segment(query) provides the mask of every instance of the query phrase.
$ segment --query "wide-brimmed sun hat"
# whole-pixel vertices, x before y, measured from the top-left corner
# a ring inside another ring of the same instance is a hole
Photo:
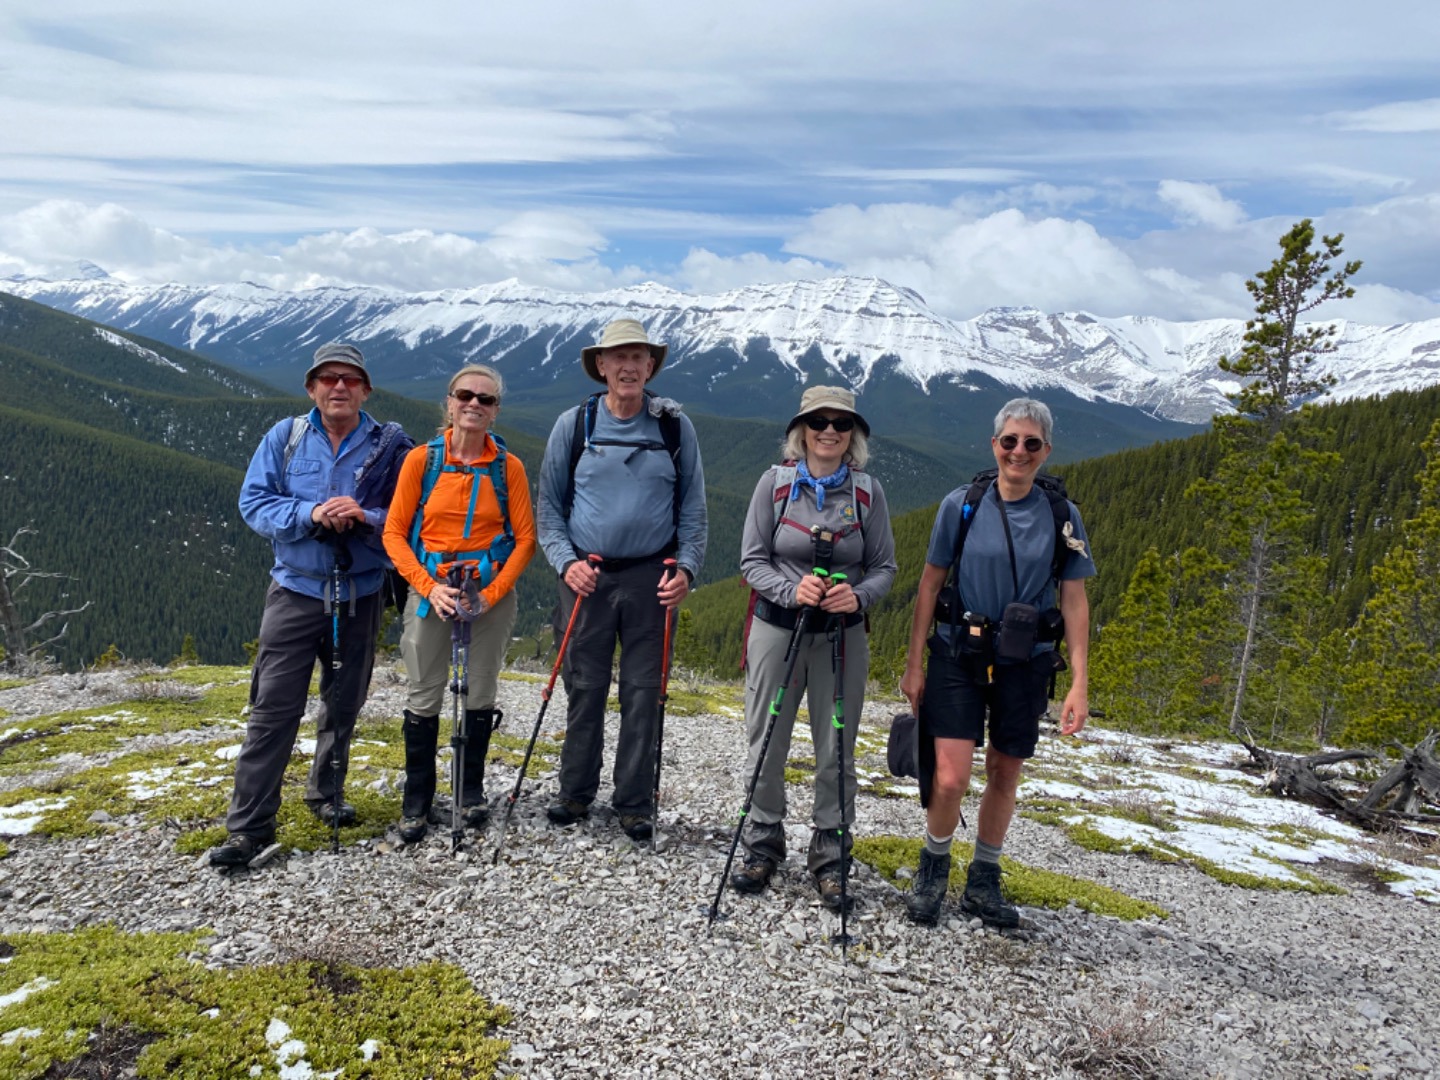
[[[803,393],[799,411],[791,418],[786,428],[787,433],[806,416],[821,409],[828,408],[852,413],[860,430],[869,438],[870,428],[864,417],[856,410],[854,395],[850,390],[842,387],[817,385],[807,388]]]
[[[582,349],[582,365],[587,375],[598,382],[606,382],[597,367],[596,360],[601,350],[631,344],[642,344],[648,347],[655,362],[651,375],[657,374],[667,355],[669,346],[649,341],[645,328],[638,320],[625,318],[613,321],[604,328],[599,343]]]
[[[350,343],[332,342],[323,345],[316,350],[312,364],[305,373],[304,384],[308,386],[319,369],[326,364],[340,363],[354,367],[363,375],[367,389],[371,387],[371,380],[365,365],[365,359],[359,348]]]

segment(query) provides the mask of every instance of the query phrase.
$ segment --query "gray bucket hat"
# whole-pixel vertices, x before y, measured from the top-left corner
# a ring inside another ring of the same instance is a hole
[[[601,350],[629,344],[643,344],[648,347],[655,362],[651,377],[659,371],[668,353],[668,345],[650,342],[643,326],[638,320],[627,318],[613,321],[604,328],[599,343],[582,349],[582,365],[587,375],[598,382],[606,382],[597,367],[596,361]]]
[[[898,778],[915,778],[918,782],[921,806],[928,807],[933,788],[936,760],[934,741],[926,726],[913,713],[895,714],[892,719],[887,746],[887,765],[891,774]]]
[[[786,428],[787,433],[808,414],[823,408],[837,409],[851,413],[855,418],[857,425],[868,439],[870,432],[870,427],[864,417],[856,411],[854,395],[850,390],[842,387],[818,385],[809,387],[803,393],[799,411],[791,418]]]
[[[342,363],[356,368],[364,378],[367,389],[371,388],[371,380],[365,365],[365,359],[359,348],[352,344],[339,342],[332,342],[323,345],[315,351],[312,364],[305,373],[304,383],[307,387],[319,368],[328,363]]]

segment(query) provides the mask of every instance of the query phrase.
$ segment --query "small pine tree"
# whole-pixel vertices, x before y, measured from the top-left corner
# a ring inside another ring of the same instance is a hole
[[[125,661],[125,657],[118,649],[117,645],[112,642],[105,651],[94,659],[93,666],[94,670],[104,670],[120,666]]]
[[[185,633],[180,652],[171,662],[171,666],[175,667],[199,665],[200,661],[193,634]]]

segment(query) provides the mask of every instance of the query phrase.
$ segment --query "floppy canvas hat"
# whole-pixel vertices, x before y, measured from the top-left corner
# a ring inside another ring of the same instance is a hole
[[[312,363],[305,373],[304,384],[308,386],[318,369],[328,363],[340,363],[354,367],[363,375],[367,389],[371,387],[371,380],[365,365],[364,357],[359,348],[349,343],[333,342],[322,345],[316,350]]]
[[[582,365],[587,375],[600,383],[605,381],[598,369],[596,361],[601,350],[631,344],[645,344],[656,361],[651,376],[659,372],[668,352],[668,345],[650,342],[645,329],[638,320],[626,318],[613,321],[604,328],[599,343],[582,349]]]
[[[791,418],[786,428],[787,433],[806,416],[822,408],[834,409],[852,413],[860,430],[869,438],[870,428],[864,417],[856,411],[854,395],[850,390],[842,387],[817,385],[807,388],[803,393],[799,411]]]

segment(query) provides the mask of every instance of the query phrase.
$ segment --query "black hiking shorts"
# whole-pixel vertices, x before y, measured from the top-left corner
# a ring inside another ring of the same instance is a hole
[[[999,752],[1021,759],[1033,758],[1039,737],[1039,722],[1047,708],[1049,682],[1054,668],[1051,656],[1046,652],[1018,664],[996,664],[992,683],[988,686],[975,677],[966,658],[951,659],[948,644],[937,635],[930,639],[926,683],[920,711],[929,734],[934,737],[972,740],[981,747],[986,743],[987,716],[990,744]]]

